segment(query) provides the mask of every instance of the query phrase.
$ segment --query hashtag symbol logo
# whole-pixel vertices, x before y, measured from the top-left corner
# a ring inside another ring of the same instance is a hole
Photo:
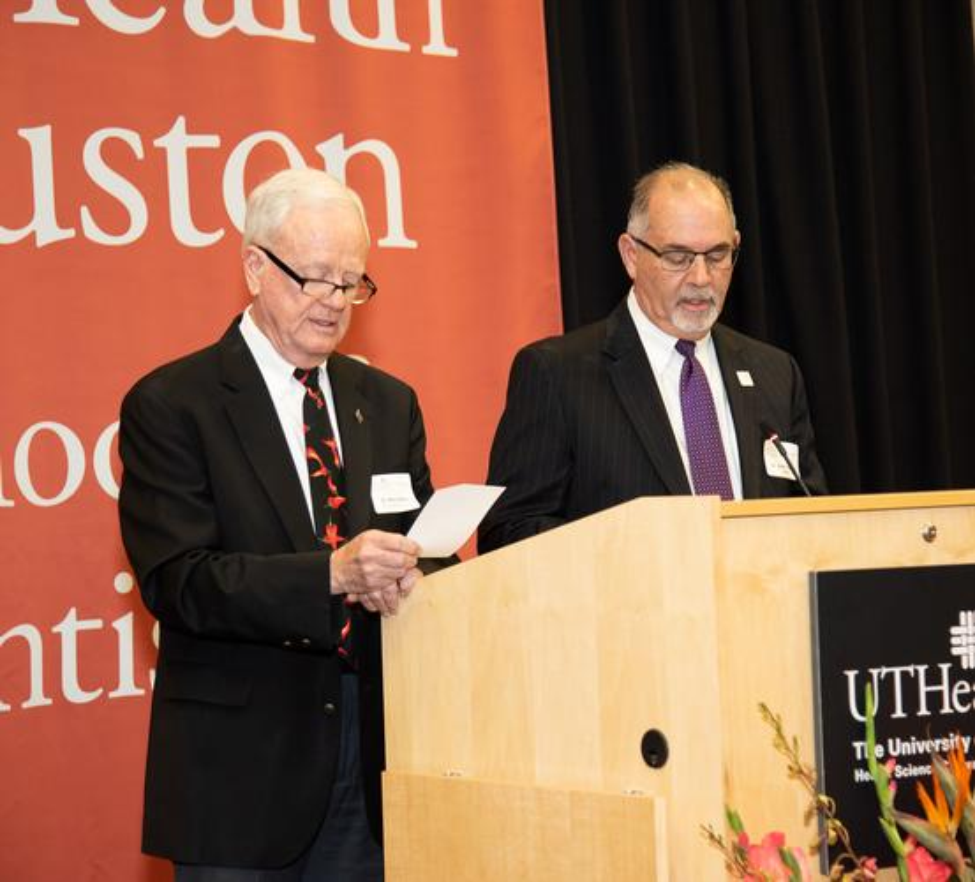
[[[951,654],[960,657],[963,669],[975,669],[975,611],[969,611],[959,612],[959,620],[957,625],[951,626],[950,631]]]

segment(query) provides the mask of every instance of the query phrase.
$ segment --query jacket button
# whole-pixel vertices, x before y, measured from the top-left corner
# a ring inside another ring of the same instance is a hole
[[[312,640],[306,637],[301,639],[301,645],[307,647],[311,646]]]
[[[334,704],[328,701],[324,706],[324,713],[329,716],[334,715],[336,708]]]
[[[284,640],[282,644],[284,648],[291,648],[292,644],[292,640]]]

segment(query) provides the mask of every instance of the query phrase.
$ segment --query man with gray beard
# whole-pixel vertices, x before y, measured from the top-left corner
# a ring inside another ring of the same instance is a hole
[[[508,487],[479,530],[479,551],[485,552],[640,496],[699,494],[735,499],[826,493],[825,477],[818,459],[803,380],[797,364],[789,354],[716,323],[724,304],[740,245],[729,186],[715,175],[685,163],[670,162],[643,176],[635,186],[626,232],[619,236],[618,247],[633,288],[607,319],[562,336],[533,343],[517,353],[511,372],[506,405],[492,446],[488,482]]]

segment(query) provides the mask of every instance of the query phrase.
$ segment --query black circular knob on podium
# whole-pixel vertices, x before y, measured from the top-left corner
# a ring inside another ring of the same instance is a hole
[[[667,763],[669,756],[669,748],[667,740],[663,733],[655,729],[645,731],[641,741],[641,753],[645,763],[651,768],[657,769],[661,768]]]

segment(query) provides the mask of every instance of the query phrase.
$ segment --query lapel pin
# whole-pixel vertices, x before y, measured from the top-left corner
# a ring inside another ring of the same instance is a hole
[[[361,424],[365,421],[361,410],[357,408],[355,411],[355,417],[358,423]]]
[[[754,387],[754,382],[749,371],[745,370],[740,370],[736,372],[739,383],[742,387]]]

